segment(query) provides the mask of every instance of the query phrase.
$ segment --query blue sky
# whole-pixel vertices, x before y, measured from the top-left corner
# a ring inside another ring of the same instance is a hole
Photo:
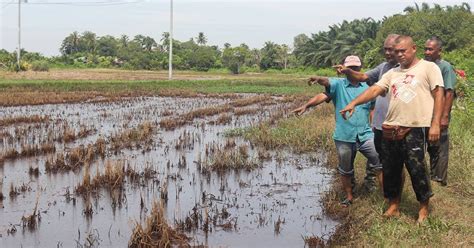
[[[302,33],[309,34],[325,30],[329,25],[352,19],[370,17],[379,20],[386,16],[401,13],[406,6],[415,4],[410,0],[373,0],[357,1],[339,0],[327,1],[315,0],[311,1],[241,0],[223,0],[219,1],[199,0],[174,0],[175,39],[184,40],[197,36],[198,32],[204,32],[210,44],[222,47],[225,42],[235,45],[245,43],[254,48],[260,48],[267,40],[291,45],[295,36]],[[138,34],[148,35],[159,41],[161,34],[169,30],[169,0],[28,0],[28,3],[22,5],[22,47],[30,51],[36,51],[48,55],[58,55],[62,39],[73,31],[93,31],[100,36],[108,34],[115,36],[125,34],[131,37]],[[18,0],[0,0],[0,37],[0,47],[11,51],[17,48],[17,4],[7,4]],[[68,3],[105,2],[136,2],[122,5],[94,6],[43,4],[36,3]],[[429,3],[436,2],[443,6],[467,2],[474,8],[473,0],[455,1],[425,1]]]

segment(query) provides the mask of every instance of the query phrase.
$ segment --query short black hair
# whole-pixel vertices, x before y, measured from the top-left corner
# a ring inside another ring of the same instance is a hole
[[[406,41],[413,45],[415,45],[415,44],[411,36],[403,35],[398,36],[395,40],[395,44],[398,44],[402,42],[402,41]]]
[[[433,36],[426,41],[430,41],[435,42],[438,48],[442,48],[443,44],[442,40],[438,37],[437,36]]]

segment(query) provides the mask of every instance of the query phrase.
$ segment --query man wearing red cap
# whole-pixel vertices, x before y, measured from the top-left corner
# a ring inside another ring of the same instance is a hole
[[[395,34],[389,34],[386,38],[383,45],[384,56],[386,61],[380,64],[376,67],[364,73],[352,70],[344,65],[338,65],[334,66],[338,73],[349,75],[361,82],[366,82],[370,86],[379,81],[385,73],[394,68],[399,67],[393,49],[395,43],[395,39],[401,35]],[[382,136],[382,126],[388,111],[389,101],[389,97],[385,94],[377,97],[373,113],[372,124],[371,122],[374,134],[374,141],[375,147],[379,155],[380,161],[384,160],[381,157],[383,154],[381,150]],[[370,192],[375,185],[374,177],[369,170],[367,172],[367,176],[365,179],[365,185]],[[402,179],[402,187],[403,185],[404,178]]]
[[[357,151],[361,152],[368,160],[368,166],[379,179],[380,184],[382,183],[381,166],[373,141],[373,134],[369,120],[370,112],[373,108],[373,103],[371,102],[358,106],[358,114],[349,121],[345,121],[339,114],[335,115],[336,121],[336,125],[333,136],[335,143],[339,161],[338,171],[341,176],[343,189],[346,194],[346,198],[340,202],[344,206],[348,206],[352,204],[353,198],[352,185],[351,181],[354,177],[354,162]],[[326,92],[318,94],[302,106],[292,111],[299,115],[303,114],[310,106],[316,106],[325,101],[332,100],[337,113],[345,106],[363,92],[369,87],[366,83],[362,83],[349,75],[344,78],[310,77],[309,83],[313,84],[317,83],[326,87]],[[356,71],[360,71],[361,67],[361,62],[359,57],[353,55],[345,57],[344,66]]]

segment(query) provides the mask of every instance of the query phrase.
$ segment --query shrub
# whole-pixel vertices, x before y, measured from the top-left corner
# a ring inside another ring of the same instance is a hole
[[[24,62],[20,62],[20,66],[19,68],[16,62],[11,62],[8,64],[7,65],[8,70],[11,71],[17,72],[22,71],[27,71],[30,67],[31,65],[29,63],[22,61]]]
[[[44,60],[40,60],[32,62],[31,67],[32,70],[35,71],[44,72],[49,71],[49,69],[50,67],[48,62]]]

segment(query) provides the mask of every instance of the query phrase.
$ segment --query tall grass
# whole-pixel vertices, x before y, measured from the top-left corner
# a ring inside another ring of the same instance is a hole
[[[454,192],[458,193],[462,196],[474,197],[474,171],[472,166],[474,165],[474,131],[472,126],[474,121],[474,114],[470,114],[466,111],[459,110],[453,111],[452,120],[449,127],[450,143],[450,159],[448,173],[448,182],[454,190]]]
[[[317,107],[313,110],[308,110],[311,112],[299,117],[293,116],[289,118],[281,120],[274,126],[269,123],[263,123],[244,131],[244,137],[250,140],[253,144],[262,146],[268,149],[273,149],[287,147],[298,153],[314,151],[319,149],[331,152],[334,148],[332,137],[332,133],[335,125],[334,110],[332,104],[324,104]]]

